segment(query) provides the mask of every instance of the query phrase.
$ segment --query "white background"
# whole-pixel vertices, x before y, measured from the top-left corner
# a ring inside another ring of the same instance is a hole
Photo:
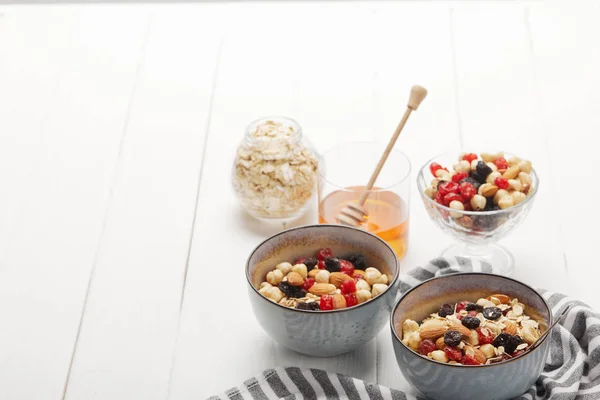
[[[411,85],[422,84],[430,94],[409,123],[397,146],[410,156],[414,171],[434,154],[463,147],[477,151],[503,149],[533,160],[541,179],[540,193],[526,222],[502,242],[514,252],[517,262],[515,277],[535,286],[565,292],[599,307],[597,254],[600,194],[597,138],[600,133],[600,4],[521,2],[358,2],[250,3],[0,6],[0,399],[202,399],[275,366],[317,367],[407,390],[392,353],[390,333],[385,329],[375,340],[349,354],[328,360],[303,357],[278,346],[258,327],[247,300],[243,265],[251,248],[278,229],[260,225],[240,212],[230,187],[231,158],[248,122],[263,115],[287,115],[297,119],[320,152],[343,140],[387,140],[403,111]],[[434,257],[452,241],[429,221],[413,184],[409,254],[403,261],[404,272]],[[314,209],[303,222],[316,222]]]

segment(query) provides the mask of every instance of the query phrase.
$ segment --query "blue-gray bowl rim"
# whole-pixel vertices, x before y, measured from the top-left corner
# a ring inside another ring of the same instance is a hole
[[[548,321],[548,328],[552,323],[554,319],[551,307],[540,293],[529,285],[515,279],[495,274],[480,272],[466,272],[464,273],[458,273],[450,274],[434,277],[424,281],[417,285],[411,288],[398,299],[394,305],[390,317],[390,326],[393,334],[392,339],[398,341],[406,350],[423,359],[438,365],[455,368],[473,367],[475,368],[500,366],[526,357],[539,349],[542,343],[547,340],[551,336],[550,334],[546,335],[538,345],[533,350],[529,351],[518,357],[492,364],[474,365],[462,365],[450,364],[436,361],[417,353],[404,344],[399,337],[394,325],[394,316],[397,308],[404,298],[407,295],[421,286],[431,281],[438,280],[458,275],[466,276],[469,275],[497,277],[513,281],[524,286],[532,291],[539,296],[546,308],[550,317],[550,321]]]
[[[384,293],[393,288],[400,275],[400,262],[395,252],[387,242],[375,235],[371,233],[361,229],[344,225],[330,224],[312,224],[308,225],[304,225],[287,229],[277,233],[261,241],[250,253],[246,261],[245,272],[248,284],[263,300],[289,311],[313,314],[317,315],[329,313],[339,313],[353,311],[365,305],[370,304],[382,297]],[[362,233],[375,238],[386,246],[390,251],[393,254],[396,266],[396,270],[392,279],[388,284],[388,289],[372,300],[351,307],[334,310],[317,311],[303,310],[287,307],[268,299],[258,292],[258,291],[254,286],[249,275],[250,267],[250,260],[257,250],[268,241],[277,237],[296,230],[311,228],[321,228],[323,227],[330,227],[347,229],[361,232]]]

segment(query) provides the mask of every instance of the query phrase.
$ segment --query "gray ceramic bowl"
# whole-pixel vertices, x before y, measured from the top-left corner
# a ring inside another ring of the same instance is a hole
[[[272,236],[259,245],[251,254],[247,262],[246,271],[250,299],[256,318],[266,333],[283,346],[303,354],[320,357],[329,357],[339,355],[352,350],[369,341],[381,330],[388,320],[397,292],[399,269],[399,262],[393,250],[382,240],[376,236],[362,230],[339,225],[310,225],[291,229]],[[261,295],[257,290],[269,271],[280,262],[289,262],[300,257],[312,256],[321,248],[331,248],[334,254],[340,256],[353,252],[360,252],[365,255],[368,264],[376,267],[391,278],[388,290],[371,300],[351,308],[328,311],[308,311],[293,309],[277,304]]]
[[[471,366],[457,366],[434,361],[416,353],[401,342],[402,332],[401,323],[408,318],[419,322],[431,313],[436,312],[442,303],[453,303],[463,300],[474,300],[496,293],[502,293],[519,299],[526,307],[525,313],[545,323],[545,326],[540,325],[543,332],[552,320],[551,310],[545,300],[531,287],[512,279],[496,275],[480,273],[467,273],[442,276],[428,280],[410,290],[395,305],[391,320],[393,346],[398,364],[404,376],[409,383],[429,399],[439,400],[446,399],[457,399],[498,400],[514,398],[526,392],[534,383],[541,373],[548,353],[550,342],[547,338],[535,349],[511,360],[489,365]]]

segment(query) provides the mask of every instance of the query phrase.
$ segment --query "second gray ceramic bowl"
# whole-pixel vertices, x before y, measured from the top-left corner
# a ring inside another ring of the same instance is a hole
[[[252,253],[247,261],[246,272],[248,283],[249,296],[256,318],[266,333],[283,346],[303,354],[319,357],[331,357],[351,351],[375,337],[387,322],[397,293],[399,270],[399,262],[393,250],[383,240],[363,230],[339,225],[310,225],[291,229],[275,235],[261,243]],[[376,267],[383,273],[387,273],[390,278],[389,289],[372,300],[350,308],[328,311],[308,311],[289,308],[267,299],[258,292],[259,285],[265,280],[267,272],[273,269],[280,262],[290,262],[301,257],[313,256],[321,248],[331,248],[334,254],[340,256],[350,253],[359,252],[365,255],[368,265]]]
[[[539,324],[543,332],[549,326],[552,317],[550,308],[541,295],[531,287],[515,280],[497,275],[481,273],[465,273],[442,276],[425,281],[404,294],[395,306],[391,319],[391,326],[394,350],[398,364],[404,376],[410,384],[430,399],[437,400],[473,399],[482,400],[498,400],[511,399],[524,393],[531,387],[542,372],[549,349],[550,341],[547,336],[537,348],[511,360],[489,365],[471,366],[452,365],[434,361],[416,353],[401,342],[402,332],[401,324],[406,319],[420,321],[439,309],[440,305],[446,303],[455,303],[461,300],[474,300],[496,293],[501,293],[518,298],[520,302],[526,305],[525,313],[546,324]]]

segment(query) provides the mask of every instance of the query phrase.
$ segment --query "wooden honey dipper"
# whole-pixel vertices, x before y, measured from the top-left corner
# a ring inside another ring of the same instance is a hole
[[[427,95],[427,90],[419,85],[415,85],[411,89],[410,95],[406,110],[394,133],[382,155],[376,167],[359,199],[356,203],[350,203],[342,209],[335,219],[341,224],[351,226],[358,226],[363,223],[369,214],[364,205],[377,178],[407,121],[412,112],[417,110],[419,105]]]

